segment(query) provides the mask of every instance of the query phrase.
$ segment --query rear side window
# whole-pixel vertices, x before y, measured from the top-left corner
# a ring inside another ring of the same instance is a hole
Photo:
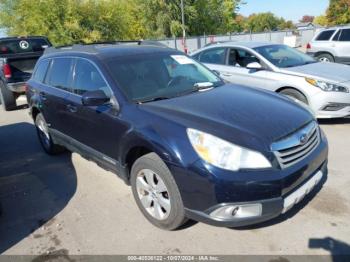
[[[75,70],[75,75],[73,83],[73,92],[79,95],[83,95],[85,92],[92,91],[101,90],[109,97],[111,97],[111,92],[107,84],[98,70],[92,63],[84,59],[78,59],[76,63]]]
[[[43,38],[37,38],[29,39],[23,38],[24,39],[18,39],[0,40],[0,54],[10,54],[25,53],[36,52],[40,52],[44,51],[44,49],[52,45],[45,39]]]
[[[46,83],[57,88],[62,89],[66,91],[71,91],[70,85],[71,77],[71,72],[73,60],[70,58],[56,58],[54,59],[53,59],[51,67],[50,72],[46,81]]]
[[[49,60],[43,60],[41,61],[40,61],[34,74],[33,75],[33,79],[39,82],[43,82],[45,78],[46,74],[49,64]]]
[[[339,41],[350,41],[350,29],[343,29],[340,36]]]
[[[202,52],[200,56],[200,62],[206,63],[217,64],[225,64],[226,52],[226,48],[217,48],[208,50]]]
[[[322,32],[317,36],[316,40],[319,41],[326,41],[330,40],[331,36],[334,34],[335,30],[327,30]]]

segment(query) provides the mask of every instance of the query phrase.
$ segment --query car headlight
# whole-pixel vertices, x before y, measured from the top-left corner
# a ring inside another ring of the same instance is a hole
[[[341,92],[345,92],[347,93],[349,92],[348,88],[334,84],[328,83],[323,81],[310,78],[305,78],[305,79],[308,83],[312,85],[320,88],[325,91]]]
[[[238,146],[214,136],[194,129],[188,128],[187,132],[189,139],[193,147],[197,153],[202,159],[211,164],[217,167],[228,170],[235,171],[242,169],[251,169],[270,168],[271,164],[261,153],[254,151]]]

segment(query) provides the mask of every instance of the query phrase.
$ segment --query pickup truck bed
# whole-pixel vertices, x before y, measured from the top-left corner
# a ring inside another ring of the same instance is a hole
[[[51,46],[50,42],[45,38],[41,37],[29,37],[25,38],[0,38],[0,77],[1,75],[0,84],[0,102],[5,110],[10,110],[16,108],[16,101],[17,97],[25,92],[25,84],[30,78],[37,61],[43,53],[44,49],[49,46]]]

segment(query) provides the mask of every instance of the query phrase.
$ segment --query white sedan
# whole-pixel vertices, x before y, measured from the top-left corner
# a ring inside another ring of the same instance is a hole
[[[284,45],[278,44],[251,42],[224,42],[210,45],[191,54],[193,58],[203,63],[212,70],[218,72],[223,79],[230,82],[243,85],[262,88],[277,92],[308,105],[314,113],[317,118],[340,118],[350,116],[350,66],[340,64],[319,62],[315,60],[311,57],[297,50]]]

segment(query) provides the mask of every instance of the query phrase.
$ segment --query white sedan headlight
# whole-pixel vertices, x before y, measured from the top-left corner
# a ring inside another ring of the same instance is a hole
[[[305,78],[305,79],[308,83],[312,85],[320,88],[325,91],[342,92],[348,93],[349,92],[348,88],[334,84],[328,83],[323,81],[310,78]]]
[[[217,167],[228,170],[235,171],[242,169],[255,169],[270,168],[271,164],[261,153],[254,151],[238,146],[214,136],[194,129],[187,129],[187,133],[190,141],[193,147],[197,153],[202,159],[211,164]]]

